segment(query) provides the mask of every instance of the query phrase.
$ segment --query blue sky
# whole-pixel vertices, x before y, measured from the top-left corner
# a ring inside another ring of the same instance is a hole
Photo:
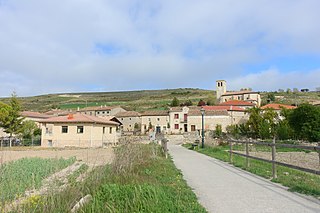
[[[54,93],[159,89],[189,87],[208,89],[215,89],[215,82],[218,78],[227,80],[229,90],[237,90],[244,87],[250,87],[258,91],[271,91],[289,88],[308,88],[312,90],[320,86],[320,27],[318,23],[319,17],[320,0],[244,0],[240,1],[236,0],[147,0],[62,0],[52,1],[30,0],[26,1],[12,0],[0,0],[0,80],[0,96],[8,96],[15,90],[19,96],[25,96]]]

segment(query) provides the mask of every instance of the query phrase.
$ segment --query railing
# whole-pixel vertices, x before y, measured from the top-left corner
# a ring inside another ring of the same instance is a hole
[[[233,154],[241,156],[246,157],[246,167],[248,168],[250,165],[249,158],[253,159],[267,162],[272,163],[272,170],[273,178],[277,178],[276,164],[277,165],[279,165],[291,168],[318,175],[320,175],[320,143],[316,146],[297,145],[289,144],[283,144],[275,143],[274,139],[272,143],[263,142],[251,141],[249,141],[228,140],[229,146],[229,160],[232,164],[233,160]],[[319,156],[319,170],[316,170],[302,167],[285,163],[277,161],[276,160],[276,147],[296,148],[301,149],[309,150],[318,152]],[[249,155],[249,144],[268,146],[272,148],[271,155],[272,153],[272,160],[269,160]],[[245,144],[245,154],[233,151],[233,144],[239,144],[237,143],[244,144]]]

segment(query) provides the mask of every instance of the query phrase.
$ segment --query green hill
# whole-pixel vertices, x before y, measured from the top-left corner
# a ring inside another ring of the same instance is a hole
[[[77,109],[78,107],[83,108],[87,106],[98,106],[102,105],[115,106],[121,106],[128,110],[133,110],[141,112],[148,110],[163,110],[168,108],[173,98],[177,97],[181,103],[191,100],[195,106],[201,99],[207,101],[208,99],[215,100],[215,91],[211,90],[196,89],[190,88],[180,88],[178,89],[152,90],[131,91],[113,92],[76,93],[52,94],[28,97],[19,97],[24,110],[45,111],[55,108],[66,109]],[[275,102],[291,105],[320,100],[320,92],[310,92],[304,93],[300,92],[294,93],[290,93],[282,92],[284,93],[275,92]],[[262,103],[267,103],[267,96],[268,92],[261,92]],[[8,102],[9,98],[1,98],[0,101]]]

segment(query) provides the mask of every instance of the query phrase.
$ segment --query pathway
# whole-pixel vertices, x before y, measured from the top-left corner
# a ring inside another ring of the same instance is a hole
[[[210,212],[220,213],[243,212],[247,213],[252,212],[256,213],[271,212],[297,213],[310,212],[320,212],[320,202],[314,198],[301,195],[287,191],[284,187],[252,174],[210,157],[174,144],[168,143],[169,152],[172,156],[175,164],[182,172],[189,186],[193,188],[201,204]]]

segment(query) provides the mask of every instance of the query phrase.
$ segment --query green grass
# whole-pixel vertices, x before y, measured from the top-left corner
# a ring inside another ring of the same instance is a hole
[[[69,212],[70,210],[80,198],[88,194],[92,194],[93,200],[82,208],[80,212],[157,212],[206,212],[206,210],[199,204],[195,195],[185,182],[180,171],[176,169],[171,159],[166,159],[158,145],[147,145],[132,144],[120,147],[115,150],[115,161],[110,165],[98,167],[92,171],[84,182],[69,186],[64,192],[53,194],[43,197],[33,204],[23,206],[19,211],[36,212]]]
[[[71,158],[67,160],[63,159],[52,159],[30,158],[24,158],[19,160],[12,162],[7,163],[0,166],[0,200],[2,202],[15,199],[20,196],[23,195],[26,190],[31,189],[38,189],[41,185],[41,181],[48,176],[66,167],[74,162],[76,158]]]
[[[318,197],[320,196],[320,176],[312,174],[303,172],[298,170],[292,169],[282,166],[277,165],[277,171],[278,177],[271,181],[279,183],[289,188],[289,190],[313,196]],[[272,164],[267,162],[259,161],[254,159],[250,159],[250,167],[246,169],[246,158],[241,156],[233,155],[233,162],[234,166],[241,168],[259,176],[269,179],[273,178],[272,177]],[[227,147],[220,146],[212,147],[208,146],[203,149],[200,148],[196,151],[226,162],[230,161],[229,160],[229,154],[227,151]],[[185,147],[190,149],[191,145],[190,144],[186,144]]]

